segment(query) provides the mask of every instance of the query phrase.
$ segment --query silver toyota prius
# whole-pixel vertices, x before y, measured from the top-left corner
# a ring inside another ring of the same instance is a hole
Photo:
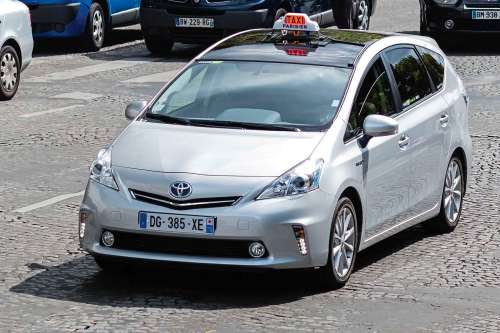
[[[303,14],[288,14],[271,29],[251,30],[231,36],[214,45],[195,58],[149,102],[131,102],[125,113],[132,123],[105,149],[100,151],[92,165],[90,177],[79,215],[79,234],[81,246],[92,255],[103,269],[116,268],[117,264],[135,260],[233,267],[281,269],[316,268],[330,287],[342,286],[349,279],[358,252],[404,229],[419,223],[441,232],[451,232],[459,221],[471,163],[471,141],[468,128],[468,97],[460,79],[446,57],[433,40],[425,37],[323,29]]]

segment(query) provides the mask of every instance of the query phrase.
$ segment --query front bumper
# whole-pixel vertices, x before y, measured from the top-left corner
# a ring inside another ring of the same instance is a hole
[[[140,13],[142,29],[145,34],[152,36],[158,35],[164,38],[179,42],[188,43],[211,43],[219,40],[224,37],[243,30],[266,27],[270,24],[269,9],[243,10],[222,10],[218,9],[200,10],[179,10],[174,7],[162,9],[154,8],[142,8]],[[214,19],[214,28],[176,28],[175,23],[176,17],[205,17]]]
[[[500,11],[500,5],[490,5],[478,4],[474,5],[470,4],[468,5],[461,1],[456,5],[441,5],[437,4],[432,0],[426,0],[426,15],[427,17],[429,30],[433,32],[473,32],[477,31],[488,32],[500,32],[500,20],[476,20],[472,19],[472,12],[475,10],[496,10]],[[455,26],[451,29],[445,29],[445,22],[448,20],[453,20]]]
[[[234,205],[227,207],[194,209],[178,211],[136,200],[126,191],[115,191],[90,180],[81,207],[81,212],[87,213],[89,217],[86,224],[84,237],[79,239],[82,248],[95,256],[110,256],[116,258],[177,263],[280,269],[317,267],[326,265],[329,251],[330,231],[335,199],[331,195],[318,190],[301,196],[257,201],[253,200],[241,200]],[[225,255],[189,254],[161,252],[148,250],[135,250],[106,247],[100,241],[103,230],[108,230],[118,234],[137,235],[138,242],[154,235],[167,243],[172,236],[186,244],[192,243],[194,248],[201,243],[211,242],[224,244],[229,243],[262,242],[268,251],[264,258],[239,257],[232,253]],[[217,216],[217,226],[215,234],[205,235],[150,231],[145,231],[138,226],[138,211],[209,216]],[[304,226],[308,251],[306,255],[301,254],[292,228],[293,224]]]

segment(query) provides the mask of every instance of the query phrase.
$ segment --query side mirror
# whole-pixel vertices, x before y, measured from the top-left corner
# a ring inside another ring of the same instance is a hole
[[[144,101],[134,101],[127,105],[125,112],[125,117],[130,120],[134,120],[145,107],[147,106],[148,102]]]
[[[366,136],[373,137],[387,136],[397,134],[399,129],[399,125],[397,121],[390,117],[385,116],[381,115],[369,115],[364,119],[363,129]]]

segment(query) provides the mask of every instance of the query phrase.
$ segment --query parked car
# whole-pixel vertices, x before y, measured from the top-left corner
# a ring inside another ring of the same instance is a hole
[[[26,0],[22,0],[30,8],[32,19],[33,31],[35,39],[50,38],[82,37],[87,47],[91,50],[98,50],[103,46],[108,32],[114,27],[134,24],[139,22],[139,10],[140,0]]]
[[[28,67],[32,59],[33,41],[31,29],[29,10],[24,4],[16,0],[0,0],[0,100],[8,100],[14,97],[18,89],[21,78],[21,72]]]
[[[291,11],[305,13],[322,26],[328,26],[336,23],[339,28],[344,28],[368,30],[371,17],[375,11],[377,0],[306,0],[302,1],[288,0],[253,0],[243,1],[231,0],[227,1],[215,0],[142,0],[141,5],[141,25],[147,48],[154,54],[168,54],[175,42],[210,44],[233,33],[247,29],[271,27],[276,20]]]
[[[329,286],[341,286],[349,279],[358,252],[408,227],[424,222],[427,227],[446,232],[452,231],[459,221],[471,163],[471,140],[468,128],[468,99],[462,82],[434,40],[424,37],[326,29],[322,30],[304,14],[287,14],[275,24],[274,29],[259,29],[237,34],[214,45],[190,62],[150,103],[138,102],[129,105],[125,114],[132,122],[107,149],[101,151],[93,164],[80,212],[79,231],[81,246],[91,254],[102,268],[107,269],[127,259],[271,269],[318,268]]]
[[[420,0],[421,9],[420,30],[422,35],[432,35],[438,37],[444,33],[478,31],[493,31],[500,32],[500,0],[425,0]]]

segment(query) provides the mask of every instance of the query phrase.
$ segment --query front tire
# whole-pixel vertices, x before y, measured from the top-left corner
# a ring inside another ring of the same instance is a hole
[[[330,233],[329,256],[327,265],[321,269],[321,273],[323,281],[326,287],[333,289],[341,288],[348,281],[353,270],[357,253],[359,247],[358,226],[356,211],[352,202],[348,197],[343,197],[338,201]]]
[[[158,36],[153,36],[145,34],[144,33],[144,38],[147,49],[154,55],[160,55],[164,56],[168,55],[171,51],[173,47],[175,41],[164,39]]]
[[[368,30],[370,25],[371,5],[371,0],[332,0],[332,7],[335,23],[339,29],[351,29]]]
[[[13,98],[17,92],[21,76],[21,64],[16,50],[12,46],[8,45],[3,47],[0,51],[0,100],[9,100]]]
[[[97,51],[103,47],[106,35],[106,29],[107,29],[105,12],[99,3],[94,2],[90,7],[86,30],[85,35],[86,42],[89,50],[93,51]]]
[[[453,156],[448,165],[445,178],[441,203],[441,209],[439,215],[435,218],[428,221],[424,224],[426,228],[433,232],[444,233],[452,232],[456,227],[460,219],[462,210],[463,198],[465,191],[464,172],[462,163],[460,159]]]

